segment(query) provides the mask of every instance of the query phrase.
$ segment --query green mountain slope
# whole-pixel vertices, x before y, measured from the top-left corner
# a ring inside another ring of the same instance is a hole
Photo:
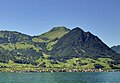
[[[62,26],[60,27],[55,27],[49,31],[38,36],[31,36],[14,31],[0,31],[0,68],[8,68],[6,70],[6,71],[13,67],[17,70],[23,69],[24,70],[29,67],[31,67],[30,70],[34,68],[59,68],[57,69],[66,68],[68,69],[71,68],[85,69],[92,68],[96,68],[113,69],[120,68],[120,55],[111,50],[108,46],[103,43],[97,36],[95,36],[89,32],[85,32],[81,29],[80,28],[76,28],[72,30],[65,28],[67,27]]]
[[[52,44],[53,45],[58,41],[60,37],[69,32],[69,29],[68,29],[64,27],[54,27],[54,28],[47,32],[39,36],[31,36],[24,34],[14,31],[0,31],[0,56],[1,54],[0,59],[0,61],[3,62],[9,62],[7,61],[11,60],[17,63],[30,63],[34,64],[36,60],[43,56],[43,53],[52,48]],[[42,42],[40,41],[37,42],[36,40],[42,40]],[[56,35],[54,34],[59,33]]]
[[[56,38],[60,38],[64,35],[70,31],[71,30],[63,26],[59,26],[61,27],[55,27],[49,31],[39,36],[40,38],[44,37],[49,39],[52,40]]]
[[[33,41],[36,42],[49,42],[51,40],[58,38],[58,39],[62,37],[64,35],[70,31],[70,29],[67,29],[67,28],[63,26],[58,26],[60,27],[55,27],[49,31],[40,35],[37,37],[33,38]]]
[[[71,30],[63,26],[58,26],[60,27],[55,27],[49,31],[45,33],[43,33],[43,34],[36,37],[33,37],[32,41],[33,39],[33,42],[46,42],[47,44],[47,48],[46,46],[47,50],[51,50],[54,44],[58,42],[57,41],[64,35],[66,34]]]
[[[14,43],[12,44],[19,42],[30,42],[32,38],[31,37],[31,36],[24,34],[14,31],[0,31],[0,44],[5,43]]]
[[[36,43],[32,42],[32,37],[28,35],[24,34],[14,31],[0,31],[0,62],[9,62],[7,61],[11,60],[17,63],[29,63],[33,64],[35,63],[35,59],[36,60],[42,56],[42,51],[41,51],[42,49],[40,45],[38,44],[37,46]]]
[[[106,58],[110,57],[109,58],[117,60],[117,59],[119,60],[120,59],[120,55],[111,50],[108,46],[101,41],[97,36],[95,36],[89,32],[85,32],[81,29],[80,28],[76,28],[72,30],[67,34],[65,35],[56,43],[51,51],[52,58],[59,59],[68,59],[76,57],[82,57],[95,59],[100,58]]]

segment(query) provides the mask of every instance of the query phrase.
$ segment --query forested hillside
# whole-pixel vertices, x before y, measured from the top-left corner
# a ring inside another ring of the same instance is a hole
[[[86,32],[81,29],[77,27],[71,30],[63,26],[59,26],[61,27],[55,27],[53,28],[49,31],[40,35],[36,36],[31,36],[14,31],[0,31],[0,67],[4,68],[17,67],[21,67],[22,69],[22,66],[29,67],[49,68],[78,68],[82,69],[91,68],[91,69],[95,68],[112,69],[116,69],[120,68],[120,54],[118,54],[115,52],[105,44],[96,36],[89,32]]]

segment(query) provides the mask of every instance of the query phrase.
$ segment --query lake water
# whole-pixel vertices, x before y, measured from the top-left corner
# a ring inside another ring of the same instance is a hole
[[[62,72],[60,73],[56,72],[52,73],[47,73],[43,72],[45,73],[0,73],[0,83],[120,83],[120,72],[88,72],[84,73],[78,72],[80,73],[74,72],[70,73],[66,72]]]

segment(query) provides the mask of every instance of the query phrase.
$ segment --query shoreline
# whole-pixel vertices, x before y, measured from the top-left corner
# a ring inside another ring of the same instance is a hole
[[[33,68],[35,69],[29,68],[16,69],[10,68],[0,68],[0,72],[14,72],[18,73],[29,72],[51,72],[49,73],[58,72],[120,72],[120,69],[77,69],[63,68],[58,68],[60,69],[56,68]]]

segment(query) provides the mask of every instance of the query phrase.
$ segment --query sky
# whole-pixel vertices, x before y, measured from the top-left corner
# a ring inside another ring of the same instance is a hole
[[[68,28],[72,29],[76,27],[80,27],[81,28],[85,31],[89,31],[100,38],[102,41],[110,47],[114,45],[120,45],[120,37],[119,39],[120,33],[120,0],[0,0],[0,30],[5,30],[16,31],[30,35],[39,35],[45,32],[46,32],[56,26],[65,26]]]

